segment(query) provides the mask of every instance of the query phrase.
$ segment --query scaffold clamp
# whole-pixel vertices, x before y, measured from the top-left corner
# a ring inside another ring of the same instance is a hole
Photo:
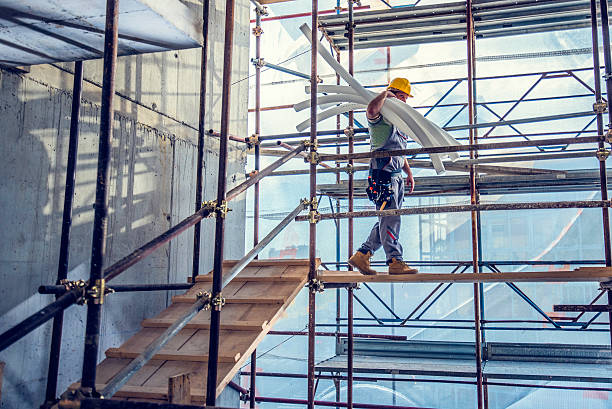
[[[611,124],[608,125],[608,130],[605,136],[605,139],[607,143],[612,144],[612,126],[610,126]]]
[[[96,305],[103,305],[105,296],[115,291],[111,288],[106,287],[106,280],[102,278],[95,281],[93,286],[87,290],[87,298],[92,300],[91,302]]]
[[[70,291],[75,289],[79,289],[80,294],[79,295],[76,302],[77,304],[82,305],[86,303],[86,289],[87,283],[83,280],[71,281],[67,279],[62,279],[64,280],[60,280],[59,284],[65,287],[66,291]]]
[[[606,112],[607,110],[607,102],[603,100],[600,100],[593,104],[593,110],[595,113],[602,114]]]
[[[344,133],[346,137],[350,138],[354,137],[355,133],[354,128],[349,126],[350,127],[348,127],[344,129]]]
[[[218,214],[223,218],[225,218],[228,212],[233,210],[228,207],[226,200],[222,201],[222,204],[218,206],[216,200],[212,200],[210,201],[206,201],[202,203],[202,208],[206,208],[209,212],[209,218],[213,215]]]
[[[212,301],[212,296],[210,292],[206,291],[201,291],[196,294],[196,299],[200,300],[200,299],[204,298],[207,300],[206,303],[203,308],[205,310],[210,310]]]
[[[597,150],[596,155],[599,161],[604,161],[609,157],[610,153],[610,151],[604,148],[601,148]]]
[[[318,148],[318,142],[316,139],[313,143],[309,140],[304,140],[303,143],[306,148],[310,148],[310,150],[316,151]]]
[[[318,165],[321,161],[320,156],[317,151],[312,151],[305,155],[304,161],[311,164]]]
[[[263,33],[264,32],[261,26],[255,26],[252,30],[253,35],[256,37],[260,37]]]
[[[347,165],[345,168],[345,172],[349,175],[351,175],[355,173],[354,165],[348,164]]]
[[[254,66],[261,68],[265,66],[265,62],[263,58],[252,58],[251,61],[252,62]]]
[[[255,145],[259,145],[260,141],[259,136],[258,134],[252,134],[250,137],[246,138],[245,139],[245,143],[246,142],[249,149],[253,148]]]
[[[314,278],[309,281],[308,286],[310,292],[315,293],[317,292],[322,293],[324,290],[324,283],[320,280],[316,278]]]
[[[252,178],[256,176],[259,172],[258,170],[254,170],[246,174],[247,179],[248,178]]]
[[[215,311],[221,311],[222,307],[224,306],[226,301],[221,292],[217,294],[212,298],[210,303]]]
[[[269,15],[268,10],[266,6],[259,6],[255,8],[255,12],[261,16],[267,16]]]

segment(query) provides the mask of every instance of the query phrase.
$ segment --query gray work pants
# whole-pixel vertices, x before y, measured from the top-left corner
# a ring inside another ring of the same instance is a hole
[[[399,242],[399,238],[401,223],[401,216],[389,216],[385,217],[379,217],[379,221],[374,225],[367,240],[361,246],[359,250],[366,254],[369,250],[372,254],[382,246],[385,252],[387,261],[390,262],[392,258],[402,261],[402,247]],[[404,179],[400,176],[395,176],[391,178],[393,194],[393,198],[390,202],[386,204],[385,209],[400,209],[402,205],[404,196]],[[381,205],[377,205],[378,210]]]

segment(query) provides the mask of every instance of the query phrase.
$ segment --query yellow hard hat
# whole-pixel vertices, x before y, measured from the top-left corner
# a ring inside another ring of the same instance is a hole
[[[413,97],[410,92],[411,92],[411,85],[408,79],[399,77],[394,79],[393,79],[387,88],[388,89],[393,88],[406,93],[409,97]]]

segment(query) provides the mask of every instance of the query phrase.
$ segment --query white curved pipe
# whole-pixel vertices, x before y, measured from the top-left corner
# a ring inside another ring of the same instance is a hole
[[[417,134],[421,135],[422,130],[422,146],[429,147],[433,146],[432,135],[435,141],[435,135],[430,134],[430,129],[419,126],[419,122],[409,114],[405,116],[400,123],[395,123],[393,116],[400,118],[392,113],[387,99],[381,110],[382,115],[397,126],[399,130],[411,136]],[[317,47],[319,54],[334,70],[341,77],[349,84],[356,94],[368,101],[372,99],[370,92],[366,90],[363,86],[338,63],[324,47]],[[445,170],[439,155],[430,155],[435,170],[439,174]],[[311,36],[311,31],[306,23],[299,28],[312,45],[313,40]],[[406,125],[411,131],[407,132]],[[417,117],[422,115],[417,113]],[[442,137],[444,141],[447,138]]]
[[[334,116],[357,109],[361,109],[365,107],[365,104],[351,103],[346,103],[324,111],[317,114],[317,123]],[[296,125],[296,129],[300,132],[304,131],[310,127],[310,118]]]
[[[360,103],[364,105],[367,105],[369,101],[364,100],[363,98],[355,94],[335,94],[329,95],[320,96],[316,99],[320,107],[322,104],[337,103],[349,102],[356,103]],[[293,106],[296,112],[306,109],[310,107],[310,99],[308,99],[298,103]]]

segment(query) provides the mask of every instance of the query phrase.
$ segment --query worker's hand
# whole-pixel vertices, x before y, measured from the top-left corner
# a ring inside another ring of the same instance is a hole
[[[414,178],[413,178],[412,174],[409,174],[408,177],[409,190],[409,194],[412,194],[414,190],[415,184]]]

